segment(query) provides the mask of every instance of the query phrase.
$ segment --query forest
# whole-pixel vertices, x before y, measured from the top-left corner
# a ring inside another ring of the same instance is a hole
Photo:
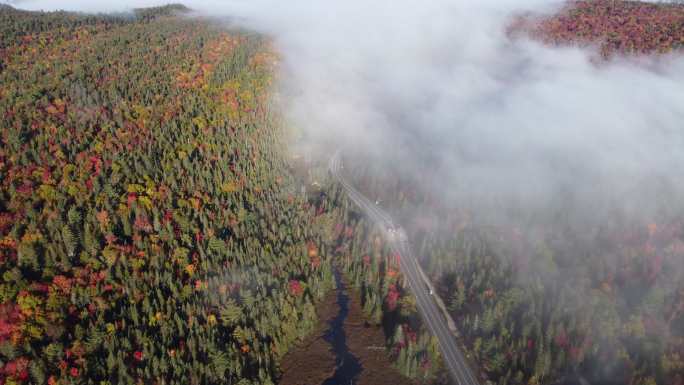
[[[63,12],[27,12],[0,4],[0,384],[277,384],[281,358],[315,328],[317,304],[334,285],[333,271],[341,271],[359,296],[368,323],[383,327],[388,355],[402,375],[427,383],[447,382],[437,342],[426,330],[383,232],[368,221],[324,171],[327,158],[312,163],[292,160],[290,130],[275,90],[280,57],[268,36],[182,15],[189,10],[180,5],[138,9],[130,13],[98,15]],[[577,208],[565,205],[539,212],[512,211],[517,220],[493,226],[485,220],[487,213],[432,191],[436,176],[426,171],[417,180],[400,173],[401,159],[374,162],[367,154],[350,159],[348,171],[358,189],[377,199],[405,227],[415,251],[460,328],[463,343],[486,379],[497,384],[684,384],[684,212],[662,195],[656,216],[638,219],[612,214],[608,220],[588,221],[564,214]],[[673,54],[684,48],[684,6],[599,0],[570,2],[557,16],[521,15],[511,22],[510,37],[525,35],[545,44],[594,47],[602,64],[627,56]],[[429,159],[418,166],[430,171]]]
[[[3,6],[0,10],[1,41],[0,48],[0,128],[2,143],[0,150],[0,335],[1,383],[94,384],[161,383],[171,384],[242,383],[272,383],[277,379],[279,359],[294,342],[307,333],[315,321],[314,303],[333,283],[323,223],[319,225],[316,209],[303,198],[285,160],[279,113],[270,104],[268,92],[277,58],[264,38],[245,32],[235,32],[174,15],[184,10],[176,6],[139,10],[132,15],[88,16],[79,14],[26,12]]]
[[[380,238],[333,185],[301,194],[302,183],[313,182],[302,176],[286,150],[288,133],[271,90],[279,58],[266,38],[255,33],[231,30],[206,20],[181,17],[186,8],[176,5],[136,10],[133,14],[89,15],[64,12],[30,12],[1,7],[2,43],[0,47],[0,106],[2,141],[0,152],[0,361],[0,383],[95,384],[265,384],[278,382],[282,356],[314,328],[316,303],[334,286],[333,269],[342,268],[358,288],[369,320],[387,328],[388,350],[406,376],[434,379],[440,367],[436,344],[425,331],[417,335],[421,323],[407,295],[400,299],[401,285],[397,268],[378,262],[389,255]]]

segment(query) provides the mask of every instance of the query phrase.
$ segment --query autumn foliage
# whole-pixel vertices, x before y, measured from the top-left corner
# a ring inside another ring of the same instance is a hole
[[[510,29],[511,33],[527,32],[534,38],[553,45],[564,45],[573,44],[582,46],[597,45],[602,56],[609,57],[618,54],[640,55],[649,54],[663,54],[684,49],[684,4],[674,3],[656,3],[633,1],[596,0],[569,1],[562,10],[551,16],[543,17],[528,15],[516,19]]]
[[[104,384],[273,383],[279,375],[278,360],[295,341],[311,331],[315,315],[312,302],[332,281],[327,255],[313,210],[300,198],[282,192],[296,189],[285,160],[280,118],[269,97],[276,56],[263,36],[220,29],[203,20],[177,17],[185,8],[176,6],[136,10],[133,15],[95,16],[65,13],[26,12],[0,5],[0,367],[0,384]]]

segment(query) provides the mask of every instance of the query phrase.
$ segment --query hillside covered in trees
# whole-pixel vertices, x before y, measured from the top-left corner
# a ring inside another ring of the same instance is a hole
[[[316,328],[316,304],[336,283],[332,272],[337,268],[347,276],[370,324],[381,327],[387,340],[387,354],[405,376],[430,381],[443,375],[437,345],[424,329],[384,241],[345,198],[339,186],[314,184],[308,194],[302,194],[302,185],[320,180],[303,175],[310,166],[293,162],[287,149],[288,133],[273,95],[274,69],[279,60],[267,38],[250,32],[232,30],[204,19],[183,17],[185,6],[138,9],[133,13],[96,16],[64,12],[28,12],[5,6],[0,7],[0,133],[0,363],[0,384],[265,384],[278,382],[283,355]]]
[[[3,6],[0,10],[0,254],[0,384],[98,384],[154,383],[158,384],[271,383],[279,376],[278,360],[297,339],[307,334],[316,318],[313,303],[333,283],[325,242],[314,207],[303,199],[285,162],[280,118],[268,101],[273,67],[278,60],[262,37],[243,32],[230,32],[201,21],[173,16],[183,8],[175,6],[142,10],[127,15],[93,16],[64,13],[32,13]]]

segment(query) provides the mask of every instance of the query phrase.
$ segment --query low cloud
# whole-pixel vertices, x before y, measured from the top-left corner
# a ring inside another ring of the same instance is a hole
[[[438,182],[428,186],[449,199],[513,201],[539,208],[556,201],[561,193],[590,208],[617,205],[626,211],[647,215],[666,197],[682,196],[684,189],[680,175],[684,162],[684,59],[680,56],[617,60],[597,66],[589,49],[548,47],[525,38],[510,39],[505,31],[513,16],[522,12],[551,13],[563,6],[561,2],[541,0],[433,0],[421,2],[397,0],[323,2],[310,0],[278,1],[190,1],[185,4],[210,16],[226,16],[234,22],[272,36],[283,58],[281,91],[290,120],[305,131],[311,143],[342,143],[401,165],[408,176],[432,173]],[[130,9],[134,7],[159,5],[164,2],[123,0],[107,7],[83,1],[25,0],[14,4],[27,9],[66,9],[92,12]]]
[[[233,8],[249,26],[273,35],[284,58],[283,87],[293,122],[304,128],[313,142],[339,142],[391,160],[410,175],[434,174],[437,182],[429,187],[450,199],[510,201],[535,209],[558,204],[560,193],[594,214],[607,207],[640,216],[653,214],[664,199],[684,193],[679,171],[684,165],[684,59],[680,56],[616,60],[597,66],[591,49],[548,47],[525,38],[510,39],[505,32],[513,16],[522,12],[551,13],[563,5],[555,1],[429,1],[420,3],[401,1],[360,1],[331,2],[295,1],[283,6],[276,2],[252,2]]]

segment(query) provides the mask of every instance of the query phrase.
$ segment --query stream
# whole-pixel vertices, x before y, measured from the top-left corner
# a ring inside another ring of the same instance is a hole
[[[348,385],[355,384],[358,376],[363,369],[357,358],[351,354],[346,343],[346,337],[344,327],[344,323],[349,311],[349,298],[346,292],[346,286],[342,280],[340,272],[336,269],[334,273],[337,289],[337,302],[339,306],[339,311],[335,318],[329,321],[330,328],[325,332],[324,339],[332,345],[332,349],[336,356],[336,369],[333,375],[324,381],[322,385]]]

